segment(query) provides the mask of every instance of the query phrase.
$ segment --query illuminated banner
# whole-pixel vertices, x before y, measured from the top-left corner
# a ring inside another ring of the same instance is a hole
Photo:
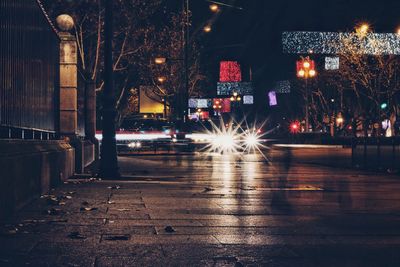
[[[253,95],[244,95],[243,98],[243,104],[254,104],[254,99]]]
[[[339,57],[325,57],[325,70],[338,70],[339,68]]]
[[[279,94],[283,94],[290,93],[291,91],[291,86],[290,81],[286,80],[284,81],[280,81],[276,82],[275,86],[274,91]]]
[[[276,92],[274,91],[270,91],[268,94],[269,101],[269,105],[272,106],[276,106],[277,104]]]
[[[241,72],[241,68],[239,63],[235,61],[221,61],[220,64],[220,82],[240,82],[242,81]]]
[[[400,35],[393,33],[370,33],[366,34],[365,38],[361,38],[355,33],[323,32],[282,32],[282,38],[283,52],[293,54],[306,54],[310,53],[321,54],[338,54],[342,53],[346,50],[344,46],[343,40],[350,40],[355,42],[358,46],[357,53],[369,55],[400,55]]]
[[[191,108],[208,108],[212,106],[212,102],[211,99],[202,99],[190,98],[188,101],[188,107]]]
[[[251,82],[221,82],[217,83],[217,95],[227,96],[231,95],[235,92],[239,94],[240,95],[252,95],[253,93],[253,88]]]

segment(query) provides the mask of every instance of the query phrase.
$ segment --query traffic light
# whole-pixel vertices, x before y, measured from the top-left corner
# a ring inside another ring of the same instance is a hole
[[[300,128],[300,123],[297,121],[295,121],[291,123],[290,126],[290,132],[294,134],[299,132]]]

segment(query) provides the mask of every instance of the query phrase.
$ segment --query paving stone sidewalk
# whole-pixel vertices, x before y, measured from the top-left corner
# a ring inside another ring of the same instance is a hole
[[[400,266],[400,215],[400,195],[393,192],[400,187],[399,180],[369,175],[358,175],[349,171],[334,172],[329,168],[298,166],[291,169],[289,175],[282,170],[265,172],[260,166],[258,177],[242,176],[236,174],[246,168],[245,161],[240,168],[232,167],[229,175],[213,174],[199,163],[191,164],[191,168],[198,169],[200,173],[181,176],[167,175],[168,163],[158,178],[150,174],[121,181],[101,181],[94,179],[70,180],[32,203],[0,225],[0,266]],[[329,182],[323,179],[329,174]],[[282,184],[283,175],[287,182]]]

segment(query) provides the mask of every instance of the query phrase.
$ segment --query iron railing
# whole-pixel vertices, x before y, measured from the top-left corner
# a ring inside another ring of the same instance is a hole
[[[59,39],[55,29],[50,22],[39,1],[31,0],[0,0],[0,104],[0,138],[46,139],[55,137],[58,129],[59,114],[58,110],[59,102]]]
[[[380,170],[392,172],[398,172],[400,169],[400,137],[397,136],[388,138],[384,137],[367,137],[353,138],[352,143],[352,162],[353,166],[364,169],[375,170]]]

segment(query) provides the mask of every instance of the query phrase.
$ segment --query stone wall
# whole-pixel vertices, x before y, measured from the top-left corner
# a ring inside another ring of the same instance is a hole
[[[67,143],[63,141],[18,140],[0,140],[0,218],[5,216],[20,208],[31,200],[49,192],[50,188],[54,187],[68,178],[74,175],[74,168],[75,157],[74,149]]]

